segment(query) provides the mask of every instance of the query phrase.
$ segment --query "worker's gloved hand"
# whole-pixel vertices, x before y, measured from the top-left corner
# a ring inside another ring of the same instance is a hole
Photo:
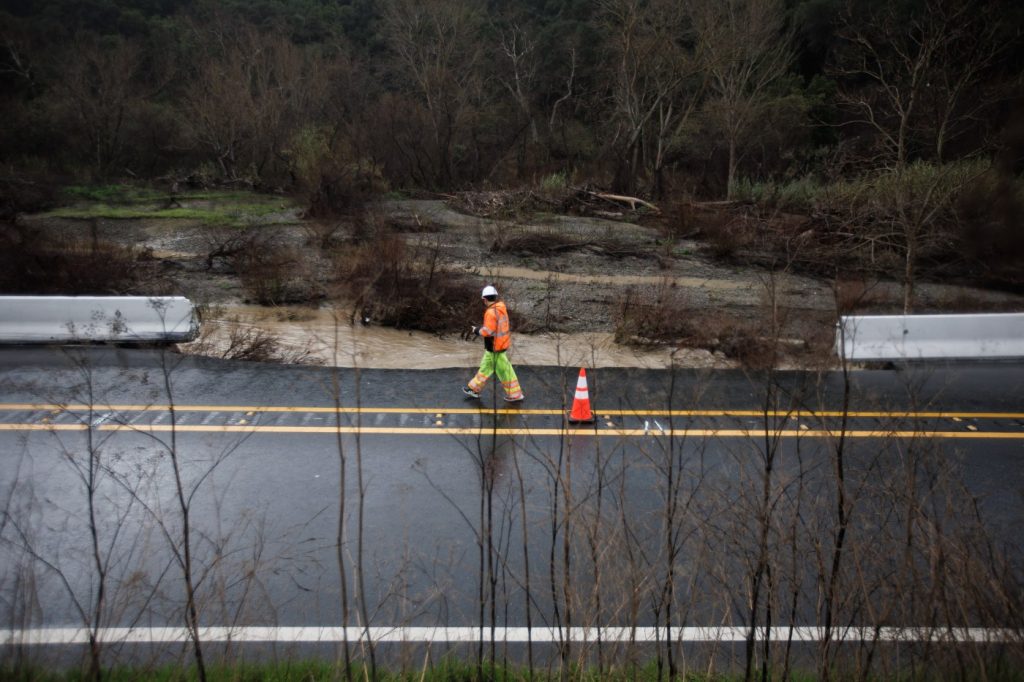
[[[475,335],[479,335],[479,333],[480,327],[476,326],[472,326],[472,333]]]

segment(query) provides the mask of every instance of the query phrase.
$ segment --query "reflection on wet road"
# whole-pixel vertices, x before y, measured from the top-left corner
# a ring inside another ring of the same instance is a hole
[[[773,641],[817,642],[824,638],[820,573],[829,570],[841,490],[850,571],[837,574],[844,603],[835,640],[878,643],[944,637],[971,644],[1012,639],[1001,590],[1020,586],[1002,567],[1022,565],[1019,535],[1024,486],[1024,371],[1010,364],[851,374],[847,410],[842,374],[600,370],[588,373],[596,423],[572,428],[565,418],[578,367],[523,367],[527,404],[508,408],[490,391],[481,405],[459,394],[465,371],[339,370],[212,361],[142,350],[88,349],[61,352],[0,350],[0,485],[7,513],[0,576],[37,568],[31,595],[8,589],[0,615],[11,623],[28,598],[37,610],[0,637],[26,644],[81,643],[83,618],[76,607],[95,595],[87,471],[96,464],[97,536],[111,567],[102,639],[168,645],[182,642],[182,586],[175,558],[182,541],[177,475],[188,493],[193,560],[205,578],[198,590],[206,639],[221,643],[312,642],[326,645],[317,655],[334,657],[336,642],[547,643],[549,655],[567,641],[592,654],[595,638],[626,656],[670,637],[712,645],[745,641],[751,617],[746,596],[760,555],[772,569],[771,600],[786,600],[787,608],[762,634]],[[940,591],[917,560],[941,549],[946,560]],[[368,624],[341,608],[343,587],[371,613]],[[931,615],[947,593],[959,600],[949,622]],[[864,614],[885,608],[885,623],[866,622]],[[357,598],[355,575],[366,579]]]

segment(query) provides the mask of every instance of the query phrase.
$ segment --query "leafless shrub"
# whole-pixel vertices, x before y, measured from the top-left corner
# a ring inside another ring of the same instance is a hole
[[[727,213],[722,213],[716,215],[703,225],[703,231],[707,239],[710,252],[714,257],[724,259],[735,257],[739,251],[750,246],[755,240],[756,223],[746,216],[734,216]]]
[[[218,309],[200,308],[201,314],[206,320],[202,326],[199,339],[181,347],[187,353],[197,355],[224,359],[285,364],[320,364],[314,355],[311,341],[299,347],[287,344],[277,335],[270,331],[243,321],[237,316],[214,320],[222,312]]]
[[[356,213],[353,217],[352,235],[354,240],[357,244],[361,244],[369,242],[382,238],[390,232],[385,219],[380,213],[364,210]]]
[[[688,303],[684,293],[669,280],[665,280],[659,285],[648,287],[629,288],[623,296],[619,299],[615,316],[615,340],[619,343],[645,343],[673,341],[689,334],[689,325],[685,313]]]
[[[223,359],[278,363],[285,364],[309,364],[311,360],[311,350],[308,346],[303,348],[292,348],[284,345],[276,335],[266,330],[240,323],[235,319],[228,322],[229,328],[226,348],[219,354]]]
[[[728,357],[736,359],[745,368],[756,370],[767,369],[773,367],[777,364],[780,349],[777,343],[763,336],[755,325],[734,320],[734,324],[726,325],[714,350],[720,351]]]
[[[666,344],[705,349],[738,361],[742,366],[751,369],[764,369],[774,366],[782,357],[821,353],[832,344],[830,339],[815,339],[813,344],[807,341],[790,343],[769,337],[765,321],[748,314],[730,314],[715,310],[692,308],[684,293],[667,280],[660,285],[644,288],[631,288],[619,299],[615,313],[614,330],[616,342],[637,345]]]
[[[836,284],[836,304],[839,313],[843,314],[861,311],[877,311],[881,308],[893,305],[898,305],[897,301],[887,300],[884,294],[878,287],[878,281],[872,282],[864,278],[849,278],[839,280]]]
[[[837,358],[835,346],[836,342],[834,326],[830,325],[819,325],[814,329],[805,332],[802,338],[802,348],[798,349],[793,354],[798,357],[800,364],[811,371],[821,372],[836,369]]]
[[[322,299],[324,292],[314,271],[314,265],[308,256],[291,247],[276,246],[271,248],[247,249],[237,254],[233,259],[234,268],[241,280],[243,286],[252,300],[262,305],[280,305],[292,303],[305,303]]]
[[[379,233],[372,241],[336,251],[334,259],[335,273],[341,294],[355,301],[355,310],[363,319],[398,328],[415,329],[433,332],[450,332],[464,328],[469,320],[475,319],[480,312],[473,307],[479,297],[476,284],[459,278],[442,263],[439,244],[421,248],[410,248],[401,237]]]
[[[0,179],[0,220],[11,220],[21,213],[27,213],[40,211],[56,204],[58,199],[57,188],[50,179],[43,178],[27,179],[23,177],[16,177],[10,174],[4,174]]]
[[[763,321],[747,315],[732,315],[716,311],[684,310],[682,314],[687,321],[683,333],[679,339],[682,344],[721,353],[727,357],[737,360],[743,367],[750,369],[765,369],[773,367],[785,349],[779,341],[766,337],[766,326]]]
[[[219,263],[230,268],[233,260],[245,252],[257,249],[268,248],[260,238],[260,230],[252,228],[247,229],[223,231],[219,230],[208,231],[205,236],[206,242],[206,270],[212,270]]]
[[[939,298],[936,306],[940,311],[949,312],[975,313],[982,312],[1019,312],[1020,304],[1017,300],[1009,298],[1000,300],[991,300],[970,291],[955,291]]]
[[[446,227],[444,223],[413,213],[407,216],[403,216],[391,214],[384,219],[384,225],[389,231],[397,233],[405,232],[410,233],[437,233],[445,231]]]
[[[983,513],[984,502],[964,484],[956,452],[922,432],[909,439],[900,429],[917,429],[901,413],[871,421],[879,435],[861,448],[846,430],[852,388],[848,377],[750,373],[744,385],[759,416],[749,425],[751,437],[687,433],[691,417],[672,416],[680,407],[713,403],[701,379],[667,370],[665,393],[644,393],[639,409],[651,409],[651,433],[621,441],[563,434],[558,440],[503,437],[504,419],[496,412],[477,437],[452,436],[453,453],[463,452],[479,479],[456,493],[432,477],[428,458],[416,459],[415,467],[466,523],[453,536],[459,558],[447,564],[408,541],[391,560],[375,562],[373,523],[364,511],[368,496],[379,493],[379,476],[363,472],[363,441],[342,436],[349,419],[340,408],[361,404],[359,370],[351,372],[355,393],[347,394],[348,378],[340,369],[320,375],[331,382],[339,473],[337,494],[317,504],[319,512],[335,504],[338,521],[335,543],[342,603],[322,602],[341,616],[341,627],[395,626],[427,622],[437,607],[436,626],[452,623],[447,598],[459,598],[481,634],[472,647],[451,650],[458,678],[486,679],[493,670],[531,679],[717,679],[743,676],[747,679],[1010,679],[1020,665],[1022,610],[1019,547],[1002,547]],[[163,517],[147,506],[147,523],[166,539],[196,611],[185,618],[197,656],[201,645],[198,617],[231,625],[264,624],[276,615],[275,591],[261,592],[263,578],[281,573],[272,525],[226,506],[212,468],[195,465],[184,440],[173,440],[178,412],[164,374],[172,438],[151,441],[166,451],[152,466],[179,472],[174,492],[183,503]],[[416,661],[413,648],[397,650],[345,639],[334,677],[373,680],[378,658],[391,675],[399,659],[404,677],[434,675],[432,651]],[[553,628],[555,652],[527,641],[528,669],[510,667],[511,649],[494,628],[523,625]],[[670,629],[711,624],[744,628],[746,644],[726,641],[691,644],[672,636]],[[965,624],[1014,638],[1003,643],[959,642]],[[534,376],[535,394],[572,395],[551,374]],[[624,641],[614,630],[654,624],[657,641]],[[816,649],[795,631],[808,621],[826,633]],[[888,624],[905,627],[910,641],[888,641],[878,633]],[[828,435],[789,439],[796,424],[828,429]],[[332,540],[321,535],[309,557],[322,562]],[[133,505],[147,504],[147,489],[125,490]],[[588,628],[587,641],[566,637],[566,628]],[[789,639],[761,637],[759,630],[790,631]],[[239,441],[227,444],[215,466],[238,449]],[[150,613],[148,602],[140,607],[140,618]]]
[[[445,224],[428,216],[423,216],[415,211],[401,213],[387,212],[367,208],[356,213],[352,216],[351,237],[356,243],[365,243],[381,237],[394,234],[405,233],[423,234],[444,232],[446,228]]]
[[[676,247],[679,240],[691,237],[697,232],[694,207],[690,201],[682,200],[674,203],[662,214],[656,224],[661,234],[661,247],[657,255],[659,266],[663,269],[671,268]]]
[[[322,250],[328,249],[344,240],[348,231],[343,223],[337,220],[308,220],[303,223],[303,227],[306,237],[306,243],[311,247]]]
[[[368,199],[387,190],[387,183],[379,174],[377,169],[352,162],[347,159],[329,155],[319,160],[319,166],[313,169],[314,176],[309,183],[307,217],[330,219],[340,216],[354,216],[364,212]]]
[[[143,278],[145,253],[136,247],[119,245],[100,240],[94,231],[91,237],[45,236],[36,230],[8,225],[0,227],[0,290],[9,293],[36,294],[114,295],[132,293]]]
[[[1020,239],[1019,227],[1024,219],[1024,192],[1020,181],[1001,174],[996,178],[988,181],[977,180],[966,188],[959,198],[956,208],[957,224],[957,243],[986,276],[1000,283],[1019,285],[1023,279],[1021,275],[1024,258],[1024,240]]]

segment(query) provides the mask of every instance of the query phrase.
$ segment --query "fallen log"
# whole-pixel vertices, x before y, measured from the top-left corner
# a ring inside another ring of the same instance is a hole
[[[628,204],[631,210],[635,210],[638,204],[660,213],[660,210],[654,205],[642,199],[636,197],[591,191],[587,193],[601,199],[618,203]]]

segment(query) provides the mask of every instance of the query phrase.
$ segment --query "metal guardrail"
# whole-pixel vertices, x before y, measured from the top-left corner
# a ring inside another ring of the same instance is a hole
[[[199,324],[194,305],[185,297],[125,297],[1,296],[0,301],[0,344],[36,344],[110,342],[176,343],[193,340],[198,334]]]
[[[1024,314],[1017,313],[999,314],[925,315],[859,316],[842,316],[837,326],[836,351],[840,358],[852,361],[900,361],[939,359],[1011,359],[1024,358]]]

